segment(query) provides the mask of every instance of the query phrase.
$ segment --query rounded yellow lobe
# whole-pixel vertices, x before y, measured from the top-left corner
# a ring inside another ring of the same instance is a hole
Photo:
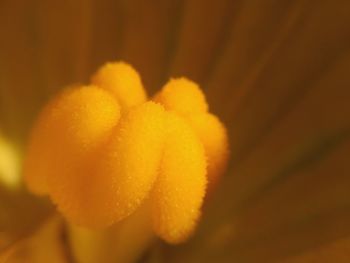
[[[142,84],[141,79],[137,71],[133,67],[126,63],[122,62],[116,62],[114,63],[108,63],[101,67],[93,76],[91,80],[92,83],[112,93],[117,99],[123,110],[125,109],[146,102],[147,96]]]
[[[114,97],[104,90],[93,86],[66,89],[44,108],[33,130],[28,149],[26,163],[24,171],[26,182],[32,191],[38,193],[49,193],[51,197],[65,216],[75,223],[89,225],[90,219],[84,215],[95,208],[88,204],[89,197],[89,188],[94,187],[91,183],[98,174],[91,173],[91,165],[101,144],[105,142],[109,137],[120,116],[119,106]]]
[[[162,154],[165,134],[164,129],[164,124],[165,112],[163,107],[153,102],[148,102],[133,108],[122,117],[111,138],[103,149],[100,160],[96,166],[96,172],[99,173],[99,179],[94,183],[99,191],[92,194],[95,199],[90,201],[98,206],[95,212],[106,222],[115,222],[124,218],[132,213],[138,208],[150,191],[156,178]]]
[[[163,239],[170,243],[177,243],[185,241],[193,231],[200,216],[200,211],[205,193],[206,183],[206,165],[205,156],[202,144],[190,126],[182,119],[174,113],[168,112],[166,119],[166,139],[158,176],[152,192],[151,200],[153,205],[152,212],[153,227],[156,233]]]
[[[172,110],[176,112],[184,115],[205,112],[209,109],[203,93],[197,84],[185,78],[179,78],[177,79],[171,79],[162,89],[159,93],[155,95],[154,100],[162,104],[168,110]]]
[[[207,168],[208,186],[208,190],[213,189],[226,169],[229,155],[229,145],[227,132],[225,127],[215,115],[208,113],[203,113],[201,114],[188,116],[187,120],[194,130],[201,141],[204,147],[207,159],[208,166]]]
[[[61,212],[71,223],[89,228],[106,227],[126,218],[137,210],[147,200],[151,202],[152,228],[158,236],[169,243],[175,244],[187,240],[194,230],[199,219],[208,181],[210,189],[214,186],[225,169],[228,157],[228,139],[226,129],[216,116],[208,113],[208,106],[204,95],[197,84],[185,78],[171,79],[154,98],[154,102],[146,102],[147,97],[138,74],[130,65],[122,62],[108,63],[99,69],[91,79],[93,85],[66,89],[48,103],[39,116],[31,133],[24,166],[24,176],[29,189],[36,194],[48,194]]]

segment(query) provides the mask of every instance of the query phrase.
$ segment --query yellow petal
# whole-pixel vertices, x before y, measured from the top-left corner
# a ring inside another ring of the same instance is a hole
[[[103,221],[96,223],[113,222],[121,220],[135,211],[140,205],[151,189],[155,180],[161,158],[164,141],[164,123],[165,113],[162,107],[153,102],[148,102],[132,109],[124,115],[122,117],[111,139],[103,149],[102,157],[100,161],[96,166],[96,171],[99,175],[99,179],[95,182],[97,191],[93,193],[94,199],[90,201],[96,209],[92,212],[99,215]]]
[[[64,215],[77,223],[88,224],[90,219],[85,217],[85,212],[95,209],[87,201],[89,197],[89,187],[93,187],[93,176],[99,176],[95,174],[91,174],[89,164],[93,162],[98,148],[110,135],[120,116],[119,106],[114,98],[107,92],[94,86],[68,89],[54,99],[43,111],[33,131],[27,154],[26,163],[24,173],[29,189],[36,193],[49,193]]]
[[[171,79],[162,89],[155,97],[154,100],[162,104],[168,110],[173,110],[178,113],[185,114],[183,115],[189,114],[206,112],[208,110],[208,106],[204,95],[197,84],[185,78],[180,78],[176,79]]]
[[[116,97],[122,108],[122,109],[141,104],[146,101],[147,96],[142,84],[141,79],[137,71],[131,66],[123,62],[118,62],[114,63],[108,63],[100,68],[91,79],[92,83],[104,89],[109,91]]]
[[[167,131],[163,155],[159,171],[159,174],[152,193],[152,200],[153,204],[152,213],[153,226],[156,233],[163,239],[170,243],[178,243],[186,240],[193,231],[200,214],[200,210],[205,193],[206,181],[206,164],[203,146],[190,126],[182,119],[173,113],[167,113],[166,124]]]
[[[13,189],[17,188],[19,184],[20,180],[20,173],[19,168],[20,158],[18,155],[18,151],[13,143],[10,142],[3,137],[0,132],[0,182],[7,186],[8,188]]]
[[[226,169],[228,159],[229,155],[228,146],[228,139],[227,132],[225,127],[215,115],[208,113],[199,114],[188,116],[187,120],[194,130],[202,143],[204,147],[208,164],[207,173],[208,183],[209,183],[208,187],[211,189],[215,186],[222,175]]]

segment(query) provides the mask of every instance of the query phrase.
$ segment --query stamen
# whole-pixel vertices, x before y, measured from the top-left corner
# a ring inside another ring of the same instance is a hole
[[[167,110],[172,110],[178,113],[185,115],[205,112],[209,109],[204,95],[197,84],[185,78],[179,78],[177,79],[171,79],[154,98],[154,101],[161,103],[165,108]]]
[[[152,211],[154,231],[163,239],[170,243],[177,243],[182,242],[188,238],[193,231],[199,218],[201,207],[205,193],[206,181],[206,165],[203,147],[199,140],[191,128],[184,120],[173,113],[167,113],[166,124],[167,133],[163,155],[159,171],[159,174],[152,193],[153,210]]]
[[[194,230],[199,219],[208,179],[211,187],[215,185],[225,168],[228,155],[228,141],[225,127],[216,117],[208,112],[208,106],[204,96],[197,84],[185,78],[173,79],[155,96],[154,101],[145,102],[147,97],[138,74],[130,65],[121,62],[105,64],[92,78],[92,82],[96,85],[66,89],[49,103],[41,113],[32,131],[24,168],[25,180],[30,190],[37,194],[48,194],[70,223],[89,228],[104,228],[124,219],[142,207],[146,199],[151,203],[150,210],[154,232],[160,237],[170,243],[179,243],[185,241]]]
[[[75,222],[85,223],[88,218],[82,218],[86,209],[94,209],[86,205],[86,189],[90,187],[92,180],[89,173],[89,163],[94,157],[99,145],[109,137],[113,128],[118,122],[120,115],[119,107],[115,99],[107,92],[94,86],[86,86],[88,87],[71,88],[64,91],[48,104],[41,114],[33,130],[25,161],[24,174],[28,187],[35,193],[42,194],[49,193],[52,198],[62,212]]]
[[[102,88],[111,92],[117,99],[122,108],[122,110],[145,102],[147,98],[147,96],[142,84],[141,79],[137,71],[131,66],[123,62],[117,62],[115,63],[108,63],[103,66],[95,73],[91,79],[92,83]]]
[[[204,147],[208,164],[208,168],[207,175],[209,184],[208,187],[209,191],[213,190],[225,170],[228,158],[228,139],[226,129],[217,117],[210,113],[207,113],[208,107],[203,94],[197,84],[185,78],[171,79],[155,97],[154,100],[160,102],[167,110],[173,110],[184,118],[192,127],[201,141]]]
[[[107,143],[103,148],[95,172],[99,174],[98,180],[94,183],[99,187],[94,187],[100,191],[93,194],[95,200],[91,200],[96,206],[94,213],[101,218],[99,225],[108,224],[119,221],[134,212],[144,200],[151,189],[156,178],[162,154],[165,134],[164,131],[164,123],[165,113],[163,107],[153,102],[148,102],[132,109],[121,117],[120,122]]]
[[[208,185],[208,191],[212,191],[215,187],[219,181],[226,169],[229,155],[229,145],[227,132],[225,127],[215,115],[208,113],[201,113],[203,114],[192,115],[187,118],[190,124],[203,144],[206,154],[208,165],[207,169]]]

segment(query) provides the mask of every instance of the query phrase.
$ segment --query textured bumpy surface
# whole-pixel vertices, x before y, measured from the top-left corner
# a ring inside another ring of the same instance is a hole
[[[122,62],[118,62],[114,63],[108,63],[99,69],[91,79],[92,83],[98,86],[111,92],[117,99],[123,110],[132,106],[138,105],[146,101],[147,97],[141,81],[141,79],[137,71],[127,64]]]
[[[154,187],[152,194],[153,211],[152,212],[154,229],[158,235],[170,243],[178,243],[184,241],[192,232],[200,215],[200,210],[205,193],[206,181],[206,165],[203,147],[195,134],[189,125],[182,119],[174,113],[167,113],[166,124],[167,128],[165,146],[157,180]]]
[[[184,78],[170,80],[152,101],[146,102],[146,95],[138,74],[130,65],[121,62],[105,64],[92,78],[93,85],[66,89],[49,103],[41,113],[32,132],[24,166],[25,179],[30,190],[35,193],[49,195],[63,215],[72,223],[91,228],[106,227],[123,219],[135,212],[146,199],[150,201],[153,229],[158,236],[170,243],[179,243],[185,241],[194,230],[200,216],[208,179],[211,186],[215,184],[225,168],[228,154],[228,142],[225,128],[217,118],[208,112],[208,106],[204,96],[197,84]]]
[[[215,115],[208,113],[201,113],[203,114],[190,115],[187,119],[201,141],[204,147],[207,159],[208,166],[207,169],[207,176],[210,190],[214,188],[223,173],[226,169],[229,154],[228,149],[228,138],[226,129],[220,121]]]
[[[197,113],[201,112],[205,112],[209,109],[204,95],[197,84],[185,78],[171,79],[154,98],[155,101],[159,102],[164,106],[166,110],[172,110],[185,115]]]
[[[220,177],[226,169],[229,153],[228,151],[229,145],[226,129],[224,126],[216,116],[207,112],[208,108],[204,95],[197,85],[191,81],[184,78],[170,80],[154,98],[154,100],[160,102],[167,110],[172,110],[180,115],[189,123],[201,141],[204,147],[208,164],[207,176],[209,185],[208,186],[209,190],[214,189]]]
[[[61,200],[68,199],[63,195],[68,195],[69,199],[80,192],[75,186],[66,184],[74,183],[75,178],[83,175],[86,164],[86,159],[96,147],[110,135],[112,127],[118,122],[120,115],[119,107],[114,98],[107,92],[94,86],[77,88],[70,88],[65,90],[60,94],[46,106],[39,117],[32,132],[26,157],[24,171],[25,179],[31,191],[40,194],[44,194],[48,192],[47,180],[50,179],[54,183],[52,187],[54,199]]]
[[[100,186],[96,188],[101,191],[94,194],[95,199],[91,200],[99,206],[95,212],[103,219],[102,223],[118,221],[135,211],[150,191],[156,178],[162,154],[164,142],[164,121],[165,113],[163,107],[152,102],[147,102],[130,110],[127,114],[122,117],[110,140],[104,147],[96,172],[100,175],[99,180],[95,183]]]

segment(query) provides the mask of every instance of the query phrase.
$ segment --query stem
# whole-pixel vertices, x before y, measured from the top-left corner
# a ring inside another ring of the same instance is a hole
[[[77,263],[94,263],[98,262],[111,263],[128,263],[135,262],[152,243],[155,239],[151,226],[150,211],[150,207],[149,202],[145,202],[141,207],[130,216],[124,220],[108,228],[101,230],[92,230],[68,224],[68,241],[72,251],[72,253]]]

